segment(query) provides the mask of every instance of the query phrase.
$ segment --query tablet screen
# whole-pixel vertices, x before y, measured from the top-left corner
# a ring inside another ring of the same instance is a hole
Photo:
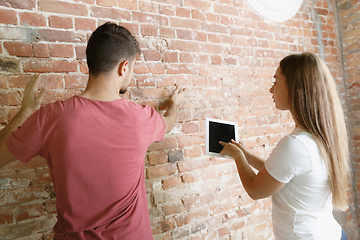
[[[223,148],[223,146],[218,141],[229,142],[233,139],[235,140],[235,129],[234,125],[230,124],[215,122],[210,121],[209,124],[209,151],[212,152],[220,153]]]
[[[221,157],[226,157],[220,154],[220,153],[223,148],[223,146],[218,141],[229,142],[233,139],[238,142],[238,132],[237,123],[217,119],[213,119],[207,118],[206,121],[206,155]]]

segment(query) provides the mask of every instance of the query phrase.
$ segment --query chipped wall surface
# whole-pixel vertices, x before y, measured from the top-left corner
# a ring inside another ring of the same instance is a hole
[[[360,212],[359,208],[360,198],[360,159],[359,150],[360,144],[359,128],[360,124],[359,119],[359,111],[360,109],[359,104],[360,68],[359,70],[360,62],[360,2],[356,0],[351,0],[347,1],[343,0],[337,0],[337,14],[339,25],[338,24],[341,42],[343,74],[343,81],[346,88],[346,95],[348,123],[348,128],[350,139],[350,151],[351,157],[350,162],[352,170],[351,184],[352,186],[349,190],[350,194],[349,201],[350,213],[346,216],[348,220],[346,223],[347,227],[351,229],[357,229],[357,231],[353,231],[351,237],[354,239],[360,239]]]
[[[150,1],[132,0],[0,0],[0,124],[4,127],[20,108],[22,92],[27,82],[34,73],[40,73],[41,85],[47,89],[44,104],[69,97],[82,92],[86,84],[88,72],[85,53],[87,38],[97,26],[107,21],[113,21],[126,27],[138,38],[143,52],[136,62],[134,78],[125,97],[131,101],[152,106],[163,113],[166,108],[167,99],[177,84],[187,88],[186,100],[179,108],[178,122],[173,130],[159,143],[152,143],[145,157],[146,187],[153,234],[155,239],[272,239],[271,198],[255,201],[251,200],[241,185],[234,162],[230,159],[209,157],[205,155],[205,141],[204,126],[206,117],[238,122],[240,137],[252,151],[266,158],[278,141],[295,127],[289,113],[275,110],[269,91],[274,73],[281,58],[291,53],[309,51],[319,54],[327,63],[336,81],[344,103],[349,101],[347,111],[351,132],[357,133],[358,75],[358,9],[358,1],[305,0],[299,11],[292,19],[280,24],[266,22],[249,9],[242,0],[154,0]],[[0,239],[51,239],[53,235],[52,228],[56,221],[55,197],[50,176],[44,159],[37,157],[26,164],[15,162],[0,170]],[[346,230],[350,240],[357,237],[358,212],[359,166],[357,158],[358,136],[352,135],[352,155],[354,178],[349,186],[351,208],[348,212],[337,217]]]

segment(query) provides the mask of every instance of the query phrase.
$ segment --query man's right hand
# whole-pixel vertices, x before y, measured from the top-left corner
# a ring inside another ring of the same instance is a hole
[[[185,95],[185,88],[178,86],[174,91],[170,98],[170,105],[165,113],[164,112],[163,118],[165,122],[166,126],[165,134],[171,131],[175,124],[177,115],[177,108],[183,100]]]
[[[186,89],[179,86],[177,86],[173,93],[171,97],[172,104],[173,104],[177,107],[183,100],[185,95],[185,91]]]

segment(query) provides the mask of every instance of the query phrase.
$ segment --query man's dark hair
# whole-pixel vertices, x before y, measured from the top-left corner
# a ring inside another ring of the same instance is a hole
[[[87,49],[86,47],[87,64],[89,68],[89,73],[94,76],[98,76],[100,73],[104,73],[112,70],[122,61],[131,61],[135,59],[137,53],[140,53],[141,51],[138,43],[134,36],[125,28],[113,23],[107,22],[96,29],[92,34],[88,42]]]

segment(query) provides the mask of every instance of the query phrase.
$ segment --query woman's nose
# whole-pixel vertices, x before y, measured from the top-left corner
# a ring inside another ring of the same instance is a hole
[[[273,93],[274,84],[269,90],[270,93]]]

